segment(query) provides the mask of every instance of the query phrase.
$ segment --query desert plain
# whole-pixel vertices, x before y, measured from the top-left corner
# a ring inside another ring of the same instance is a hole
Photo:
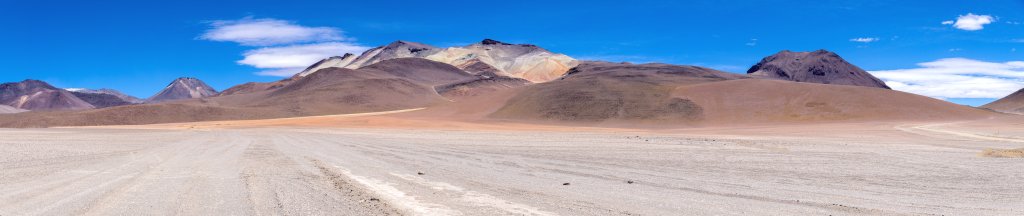
[[[1024,130],[1019,117],[1006,115],[970,121],[862,122],[632,129],[509,122],[449,121],[401,116],[404,111],[262,120],[200,122],[128,126],[76,127],[35,129],[0,129],[0,211],[2,215],[751,215],[1024,215],[1024,162]]]

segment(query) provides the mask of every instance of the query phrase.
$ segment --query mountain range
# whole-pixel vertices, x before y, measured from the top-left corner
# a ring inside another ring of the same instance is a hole
[[[529,44],[511,44],[489,39],[463,47],[438,48],[417,42],[398,41],[368,50],[359,55],[349,54],[323,59],[291,77],[272,82],[248,82],[218,92],[197,78],[179,78],[145,101],[117,96],[116,91],[68,91],[33,81],[28,84],[4,84],[3,88],[20,89],[16,91],[0,91],[0,103],[19,109],[32,110],[59,107],[60,112],[29,112],[0,115],[0,126],[25,127],[78,125],[142,124],[196,121],[274,118],[383,111],[414,108],[427,108],[407,115],[425,118],[451,118],[487,121],[491,120],[618,125],[656,124],[681,125],[757,124],[795,122],[873,121],[983,118],[996,113],[917,95],[891,90],[881,81],[832,52],[821,50],[810,52],[783,51],[763,59],[752,67],[747,74],[736,74],[695,66],[663,64],[640,64],[582,61]],[[24,101],[38,101],[27,107],[20,98],[36,94],[56,95]],[[108,96],[75,96],[79,94],[100,94]]]
[[[50,110],[74,110],[91,109],[96,107],[79,98],[69,91],[57,88],[39,80],[26,80],[21,82],[0,84],[0,104],[23,110],[39,110],[43,111]]]
[[[0,113],[18,113],[28,111],[44,111],[83,110],[132,105],[147,103],[158,103],[170,101],[210,97],[218,94],[215,90],[196,78],[187,78],[183,77],[173,81],[160,92],[146,100],[134,97],[113,89],[58,88],[39,80],[25,80],[21,82],[4,83],[0,85],[0,109]]]
[[[533,82],[546,82],[557,78],[580,62],[566,55],[553,53],[537,46],[528,44],[511,44],[489,39],[485,39],[481,42],[461,47],[451,47],[442,49],[428,45],[414,42],[402,41],[396,41],[390,44],[368,50],[358,56],[348,53],[344,55],[327,58],[316,63],[298,74],[298,76],[306,76],[323,68],[334,67],[356,69],[371,65],[384,60],[399,58],[422,58],[449,64],[468,71],[487,71],[505,76],[524,79]]]
[[[99,89],[95,90],[91,89],[75,88],[68,88],[64,89],[71,92],[72,94],[97,108],[103,108],[115,106],[119,106],[143,103],[144,101],[135,97],[127,95],[116,90],[110,89]]]

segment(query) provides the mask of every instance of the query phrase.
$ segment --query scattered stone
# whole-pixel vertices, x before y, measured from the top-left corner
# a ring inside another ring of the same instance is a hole
[[[426,175],[422,172],[417,172],[418,175]]]
[[[564,183],[561,185],[566,186],[570,185],[570,183]]]
[[[627,181],[628,184],[631,184],[636,183],[634,181],[630,180]]]
[[[379,201],[379,199],[377,198],[372,198],[368,200],[372,201]]]

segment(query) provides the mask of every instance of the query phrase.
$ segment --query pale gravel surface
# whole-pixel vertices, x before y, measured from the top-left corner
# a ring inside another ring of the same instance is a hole
[[[498,215],[958,215],[1024,215],[1024,159],[988,158],[977,156],[983,148],[1023,146],[1019,142],[963,136],[939,125],[888,128],[843,128],[841,134],[814,136],[786,132],[795,128],[747,130],[728,135],[696,130],[674,134],[623,132],[488,132],[394,129],[272,128],[187,130],[75,129],[0,129],[0,215]]]

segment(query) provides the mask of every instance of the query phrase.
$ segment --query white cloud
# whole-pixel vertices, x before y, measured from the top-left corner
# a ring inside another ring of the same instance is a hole
[[[852,42],[868,43],[878,41],[881,39],[877,38],[861,37],[859,38],[854,38],[849,40]]]
[[[988,62],[963,58],[947,58],[930,62],[918,63],[919,68],[907,69],[873,71],[869,72],[880,78],[893,89],[942,99],[949,98],[1001,98],[1024,87],[1024,61],[1014,61],[1001,63],[995,62]]]
[[[343,42],[329,42],[325,43],[271,47],[261,48],[247,51],[243,54],[245,57],[237,63],[267,70],[256,73],[259,75],[276,76],[289,76],[296,73],[318,61],[328,57],[340,55],[346,53],[360,53],[370,48],[369,47]]]
[[[337,41],[346,40],[340,29],[328,27],[309,27],[297,25],[288,21],[273,19],[254,19],[250,17],[246,17],[239,20],[219,20],[210,22],[211,28],[198,38],[205,39],[205,40],[235,42],[243,45],[252,46],[263,46],[287,44],[310,42]]]
[[[754,38],[755,39],[751,39],[748,43],[745,43],[746,46],[756,46],[757,44],[758,39]]]
[[[968,13],[967,15],[960,15],[955,22],[950,20],[942,22],[943,25],[953,25],[955,28],[968,31],[975,31],[983,29],[984,25],[991,24],[996,19],[990,15],[976,15],[972,13]]]
[[[237,61],[238,64],[250,66],[264,70],[255,73],[262,76],[276,76],[287,77],[295,74],[322,59],[347,53],[360,53],[370,48],[353,42],[353,39],[343,36],[343,31],[337,28],[329,27],[309,27],[297,25],[289,21],[273,19],[254,19],[249,17],[238,20],[220,20],[210,22],[211,28],[198,38],[214,41],[234,42],[243,45],[261,47],[244,52],[242,60]]]
[[[962,49],[958,48],[952,48],[947,50],[950,52],[955,52],[962,51]]]

